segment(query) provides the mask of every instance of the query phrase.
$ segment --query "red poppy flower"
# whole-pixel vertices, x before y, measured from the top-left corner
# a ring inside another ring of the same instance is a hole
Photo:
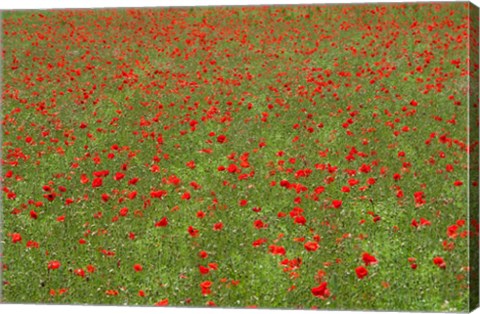
[[[355,179],[350,179],[349,178],[348,183],[350,186],[354,186],[360,183],[360,181]]]
[[[105,177],[109,175],[110,171],[108,170],[103,170],[101,171],[97,171],[93,172],[93,176],[96,177]]]
[[[197,237],[199,233],[199,231],[193,227],[191,226],[189,226],[188,229],[188,233],[193,237]]]
[[[225,135],[219,135],[217,138],[217,142],[222,144],[226,142],[226,138],[227,139]]]
[[[11,236],[12,242],[15,243],[20,242],[22,241],[22,237],[21,234],[17,233],[13,233]]]
[[[280,182],[280,186],[285,187],[283,188],[288,188],[290,187],[290,183],[286,180],[281,180]]]
[[[342,201],[340,200],[333,200],[332,202],[332,206],[335,208],[340,208],[342,205]]]
[[[314,193],[316,194],[320,194],[324,192],[325,191],[325,187],[321,186],[319,186],[315,188]]]
[[[116,290],[106,290],[106,294],[111,296],[115,296],[119,294],[120,293]]]
[[[133,268],[136,272],[139,272],[143,270],[143,267],[139,264],[135,264],[134,263]]]
[[[128,198],[131,200],[135,199],[138,193],[137,191],[133,191],[128,194]]]
[[[304,248],[308,251],[312,252],[317,250],[319,247],[318,243],[316,242],[310,241],[312,242],[307,242],[304,244]]]
[[[235,164],[230,164],[227,169],[228,172],[233,173],[237,172],[238,168]]]
[[[368,275],[368,271],[365,267],[361,266],[360,266],[355,269],[356,274],[359,279],[363,279],[364,277]]]
[[[362,258],[366,266],[377,264],[378,262],[376,258],[368,253],[363,253]]]
[[[39,248],[39,243],[31,240],[29,240],[26,245],[27,248]]]
[[[190,187],[191,186],[195,189],[193,190],[197,190],[201,189],[201,187],[197,182],[193,181],[190,183]]]
[[[157,190],[159,191],[152,191],[150,192],[150,196],[153,198],[162,198],[167,195],[167,191],[161,190]]]
[[[265,225],[262,220],[255,220],[253,224],[256,229],[260,229],[265,227]]]
[[[56,198],[56,194],[55,193],[51,193],[49,194],[45,194],[44,197],[45,198],[49,200],[51,202]]]
[[[87,268],[87,272],[92,273],[94,273],[96,269],[93,265],[88,265]]]
[[[105,193],[104,192],[101,196],[103,202],[107,202],[110,198],[111,197],[107,194]]]
[[[94,188],[101,187],[103,183],[103,179],[100,177],[96,177],[98,178],[94,178],[92,182],[92,187]]]
[[[133,178],[130,180],[129,179],[128,185],[136,185],[136,184],[139,180],[139,178],[135,178],[137,177]]]
[[[186,193],[185,191],[181,197],[181,199],[188,200],[191,198],[191,194],[187,191]]]
[[[161,300],[159,302],[155,303],[155,306],[167,306],[169,303],[168,299],[165,299]]]
[[[436,257],[433,259],[433,263],[439,267],[439,268],[444,269],[446,268],[446,264],[443,258],[441,257]]]
[[[218,231],[219,231],[224,228],[222,227],[224,226],[222,222],[217,222],[219,223],[215,223],[213,227],[213,230]]]
[[[61,266],[60,262],[55,260],[56,261],[51,261],[49,262],[47,267],[49,268],[47,269],[53,270],[57,269]]]
[[[416,228],[419,226],[419,225],[416,219],[412,219],[411,223],[411,227],[412,226]]]
[[[296,224],[305,225],[306,221],[307,222],[306,218],[300,215],[298,216],[296,216],[294,220],[295,225]]]
[[[200,286],[202,290],[202,294],[205,295],[207,295],[211,293],[211,291],[210,289],[212,285],[212,282],[210,281],[205,281],[201,283]]]
[[[205,275],[209,273],[210,269],[201,265],[199,265],[199,270],[202,275]]]
[[[457,231],[459,227],[458,225],[452,225],[447,228],[447,234],[449,238],[456,238],[458,236]]]
[[[162,219],[155,223],[155,227],[166,227],[168,224],[168,219],[165,217],[162,218]]]
[[[285,255],[286,253],[286,252],[285,248],[281,246],[272,245],[270,246],[269,247],[269,252],[274,255]]]
[[[116,181],[118,181],[124,178],[125,176],[125,174],[123,173],[118,172],[115,174],[113,179]]]
[[[267,242],[267,239],[261,238],[262,239],[258,239],[254,241],[253,241],[252,245],[255,247],[257,247]]]
[[[16,194],[13,192],[8,192],[7,194],[7,198],[10,199],[16,199]],[[43,196],[46,197],[46,195]]]
[[[186,166],[191,169],[195,169],[196,166],[194,161],[192,160],[188,162],[187,161]]]
[[[85,277],[85,271],[83,269],[79,268],[80,269],[75,269],[74,272],[74,274],[80,277]]]
[[[330,296],[330,292],[327,288],[327,282],[321,282],[319,286],[312,288],[311,291],[314,296],[319,298],[324,299]]]
[[[119,215],[123,217],[126,216],[127,216],[129,210],[127,210],[129,209],[125,207],[121,209],[120,208]]]
[[[431,224],[432,223],[424,218],[420,218],[420,224],[423,226],[430,226]]]

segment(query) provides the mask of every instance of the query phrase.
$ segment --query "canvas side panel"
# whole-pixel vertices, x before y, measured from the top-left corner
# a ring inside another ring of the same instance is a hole
[[[3,229],[3,200],[0,196],[0,303],[2,303],[3,297],[3,263],[3,244],[4,240]],[[3,103],[3,96],[2,98],[3,92],[3,62],[0,62],[0,121],[3,125],[3,109],[2,111]],[[1,128],[0,133],[0,178],[3,178],[2,166],[1,168],[3,153],[2,154],[3,135],[3,128]],[[2,38],[3,33],[2,29],[2,25],[3,21],[2,11],[0,9],[0,51],[3,51]],[[0,180],[0,189],[2,189],[2,180]]]
[[[470,75],[469,90],[469,127],[470,131],[469,136],[470,157],[469,162],[469,213],[471,233],[469,250],[470,264],[471,268],[469,282],[470,287],[469,306],[469,311],[475,310],[479,304],[479,233],[478,229],[479,213],[479,121],[479,9],[470,2],[469,11],[470,22],[469,39],[469,71]]]

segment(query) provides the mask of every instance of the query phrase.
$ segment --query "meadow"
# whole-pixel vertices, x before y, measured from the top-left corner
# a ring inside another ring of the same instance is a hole
[[[376,310],[466,312],[478,303],[478,8],[466,3],[268,6],[19,11],[2,11],[2,256],[2,303],[17,303],[245,307],[258,308]]]

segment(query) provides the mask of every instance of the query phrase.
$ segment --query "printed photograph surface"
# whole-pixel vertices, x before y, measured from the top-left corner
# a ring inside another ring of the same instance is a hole
[[[1,303],[294,309],[468,312],[478,306],[478,8],[468,2],[332,4],[32,10],[6,10],[1,12],[1,189]]]

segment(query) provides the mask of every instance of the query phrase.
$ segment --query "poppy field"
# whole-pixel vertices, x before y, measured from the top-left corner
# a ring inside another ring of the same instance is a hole
[[[344,5],[308,5],[4,11],[1,16],[2,82],[1,184],[2,188],[1,303],[23,303],[311,309],[467,312],[478,305],[478,8],[467,2]]]

